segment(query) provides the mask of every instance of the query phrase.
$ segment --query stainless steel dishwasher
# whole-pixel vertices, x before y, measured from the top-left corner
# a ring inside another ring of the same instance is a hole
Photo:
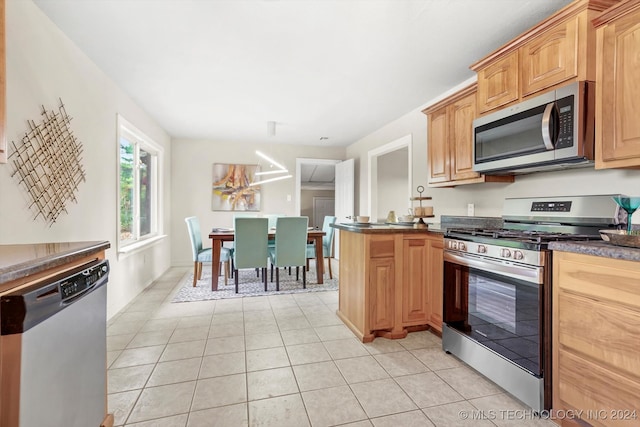
[[[54,426],[77,427],[99,427],[106,415],[106,296],[109,265],[107,260],[98,260],[4,295],[0,298],[0,367],[2,374],[2,410],[0,414],[0,424],[4,427],[31,427]]]

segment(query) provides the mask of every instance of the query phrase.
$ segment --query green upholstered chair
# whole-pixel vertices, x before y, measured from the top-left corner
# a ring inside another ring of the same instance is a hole
[[[234,217],[234,243],[233,260],[234,270],[235,292],[238,293],[238,269],[251,268],[261,269],[263,274],[265,290],[267,290],[267,276],[266,272],[268,255],[268,248],[267,244],[268,236],[268,218]]]
[[[256,213],[250,212],[237,212],[233,214],[233,219],[235,222],[235,218],[257,218],[260,216]],[[235,247],[235,243],[233,242],[228,242],[230,246],[227,247],[230,249],[231,261],[231,276],[233,279],[234,275],[234,271],[235,269],[233,265],[233,252]]]
[[[335,229],[331,225],[335,223],[337,217],[333,216],[325,216],[322,229],[325,233],[322,242],[323,256],[328,262],[328,266],[329,278],[332,279],[331,260],[333,253],[333,243],[334,233]],[[307,244],[307,258],[312,259],[316,258],[315,244]],[[316,270],[317,272],[317,265]]]
[[[272,229],[276,227],[277,218],[287,216],[284,214],[280,213],[276,213],[274,214],[264,214],[263,217],[268,219],[268,225],[269,229]]]
[[[264,214],[263,217],[268,219],[268,224],[269,230],[272,230],[276,228],[276,226],[277,218],[282,217],[287,215],[283,214],[275,213],[277,214]],[[275,239],[270,238],[268,241],[268,245],[270,250],[274,248],[275,246]]]
[[[296,281],[299,277],[299,266],[303,266],[303,288],[306,288],[306,272],[305,268],[308,225],[308,217],[279,217],[276,221],[275,246],[269,250],[269,259],[271,263],[271,281],[273,281],[273,267],[276,266],[276,290],[279,290],[279,267],[287,267],[296,266]]]
[[[194,216],[185,218],[191,243],[194,265],[194,272],[193,285],[195,288],[197,280],[201,278],[202,274],[202,263],[206,262],[211,263],[212,261],[212,249],[208,248],[204,249],[202,245],[202,239],[200,226],[197,217]],[[220,262],[224,264],[224,272],[225,286],[227,283],[229,272],[230,251],[226,248],[221,248]]]

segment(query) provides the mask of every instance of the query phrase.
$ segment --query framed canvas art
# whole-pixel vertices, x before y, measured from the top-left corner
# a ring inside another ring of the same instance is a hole
[[[261,199],[260,190],[260,186],[249,186],[255,179],[255,173],[259,171],[259,165],[231,164],[214,163],[213,168],[212,201],[212,210],[217,211],[259,211]]]

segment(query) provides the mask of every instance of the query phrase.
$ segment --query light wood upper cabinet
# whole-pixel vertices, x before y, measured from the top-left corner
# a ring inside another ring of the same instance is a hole
[[[429,187],[450,186],[487,182],[513,182],[513,176],[499,176],[481,175],[473,170],[473,121],[476,116],[476,85],[472,84],[422,111],[427,115],[428,137],[427,146],[429,170],[429,178],[428,183]]]
[[[597,61],[598,65],[596,81],[596,168],[636,167],[640,165],[640,121],[637,116],[640,109],[640,1],[633,0],[624,2],[602,14],[595,22],[597,29]]]
[[[533,39],[521,47],[521,69],[522,81],[521,95],[525,97],[563,82],[578,77],[577,63],[578,45],[578,29],[579,15],[558,25]]]
[[[450,119],[449,139],[450,143],[450,173],[451,179],[455,181],[478,178],[481,176],[478,172],[473,171],[473,121],[476,116],[475,112],[476,100],[475,94],[472,93],[454,102],[448,108],[448,112]]]
[[[477,105],[479,113],[485,113],[494,109],[511,104],[519,99],[518,85],[519,69],[519,59],[517,50],[477,71],[478,76],[477,97]]]
[[[448,109],[446,106],[428,115],[428,140],[433,142],[428,145],[429,171],[429,183],[441,183],[450,181],[450,162],[448,140],[448,132],[449,124],[447,111]]]
[[[477,111],[479,115],[487,114],[550,89],[576,81],[595,80],[596,71],[595,48],[595,29],[591,22],[598,14],[620,0],[577,0],[573,2],[492,53],[470,66],[478,75]]]

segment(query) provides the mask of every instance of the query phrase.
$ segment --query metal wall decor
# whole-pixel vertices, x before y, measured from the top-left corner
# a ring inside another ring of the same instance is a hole
[[[75,194],[81,181],[85,181],[85,172],[81,162],[83,149],[81,144],[72,133],[69,124],[72,118],[67,115],[61,99],[58,111],[48,111],[42,106],[42,121],[38,125],[32,120],[28,121],[28,130],[19,143],[11,142],[12,151],[8,158],[13,162],[12,177],[16,177],[17,181],[27,190],[32,202],[29,207],[37,212],[34,219],[41,215],[50,226],[55,223],[59,215],[63,212],[67,213],[66,205],[70,200],[78,203]]]

